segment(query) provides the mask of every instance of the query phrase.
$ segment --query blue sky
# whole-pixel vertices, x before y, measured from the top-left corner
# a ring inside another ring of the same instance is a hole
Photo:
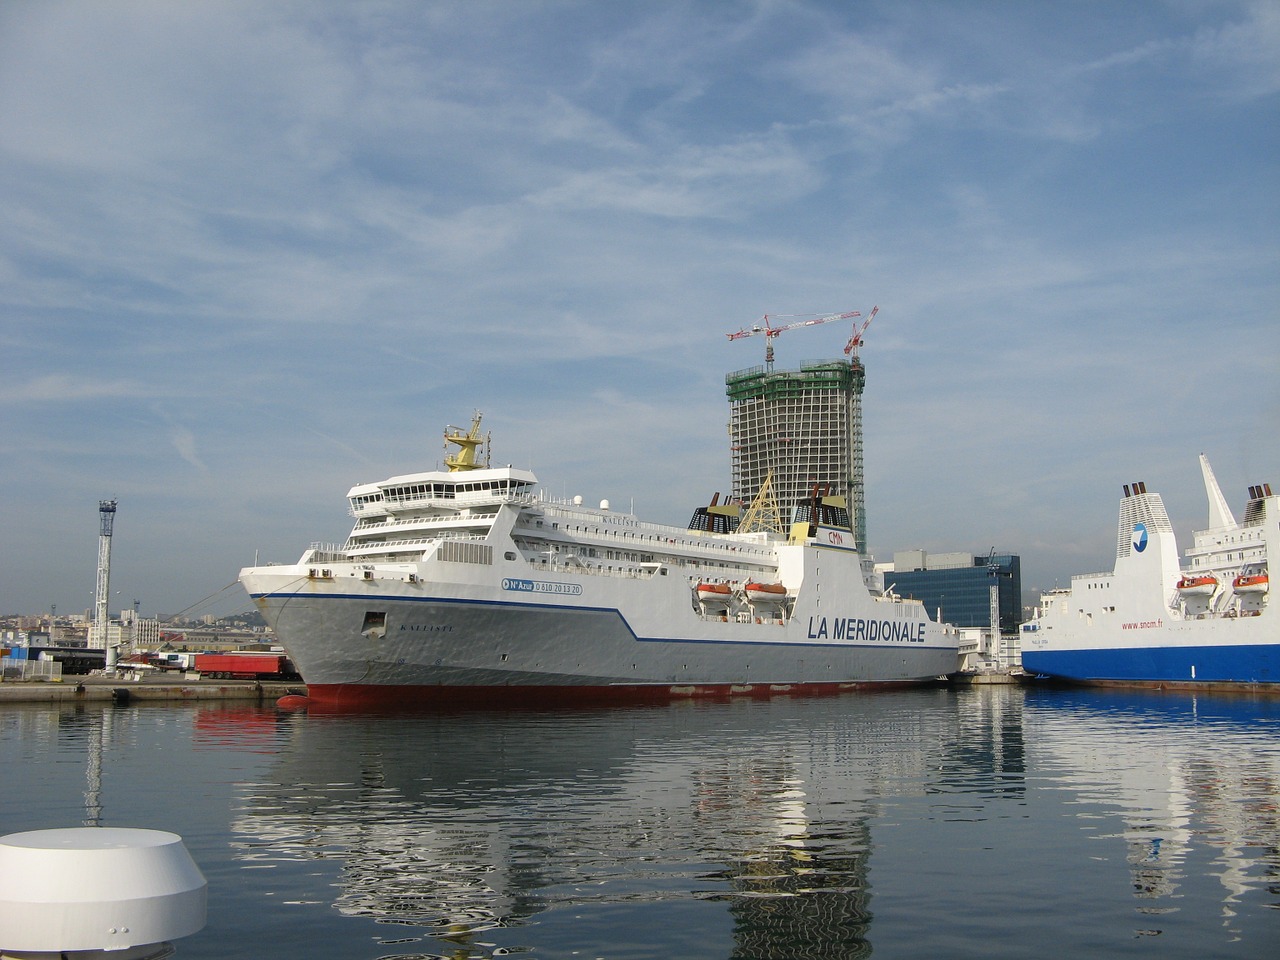
[[[904,549],[1020,552],[1028,588],[1110,567],[1120,484],[1139,479],[1161,492],[1182,535],[1207,517],[1195,455],[1207,453],[1236,511],[1250,482],[1280,482],[1280,177],[1280,4],[1273,2],[461,2],[47,2],[0,4],[0,511],[0,612],[77,611],[93,604],[99,499],[116,498],[112,609],[140,600],[143,614],[172,614],[220,591],[253,559],[294,560],[310,542],[345,539],[347,488],[440,463],[443,429],[483,410],[496,462],[531,467],[552,493],[609,499],[645,518],[679,524],[730,480],[724,374],[763,362],[762,337],[730,342],[725,336],[763,315],[880,310],[864,346],[868,536],[879,559]],[[851,330],[835,323],[788,332],[776,341],[778,367],[840,355]],[[235,590],[213,612],[248,608]]]

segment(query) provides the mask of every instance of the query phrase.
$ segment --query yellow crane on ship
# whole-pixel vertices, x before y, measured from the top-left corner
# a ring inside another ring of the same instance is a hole
[[[453,426],[447,426],[444,434],[445,444],[452,444],[458,447],[457,453],[446,455],[445,463],[450,472],[460,472],[489,467],[489,447],[490,435],[481,436],[480,429],[482,414],[476,410],[469,432],[463,434],[461,429]],[[485,450],[483,462],[477,461],[477,448],[483,446]]]

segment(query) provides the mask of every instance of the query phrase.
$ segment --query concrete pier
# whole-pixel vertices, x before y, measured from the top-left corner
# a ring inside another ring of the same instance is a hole
[[[0,707],[12,703],[145,702],[160,701],[233,700],[259,701],[267,704],[290,692],[305,692],[305,685],[299,682],[174,679],[148,676],[139,680],[117,677],[91,676],[70,676],[58,681],[0,681]]]

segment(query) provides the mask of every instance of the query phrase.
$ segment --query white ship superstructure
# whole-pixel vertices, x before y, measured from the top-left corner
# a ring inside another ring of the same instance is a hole
[[[1209,526],[1193,534],[1193,542],[1180,561],[1174,532],[1160,495],[1148,492],[1143,482],[1126,485],[1120,507],[1115,568],[1111,573],[1073,577],[1071,588],[1044,594],[1037,616],[1023,627],[1023,661],[1026,671],[1088,682],[1280,684],[1280,624],[1269,594],[1269,571],[1280,562],[1280,500],[1266,483],[1250,487],[1243,518],[1238,522],[1226,502],[1206,457],[1199,457],[1209,505]]]
[[[450,467],[353,487],[347,497],[356,522],[345,545],[309,548],[296,564],[245,568],[240,578],[299,669],[313,699],[343,703],[592,696],[613,699],[850,688],[870,683],[923,681],[955,670],[958,636],[931,621],[921,603],[880,593],[871,561],[854,549],[851,529],[814,522],[795,524],[789,532],[713,532],[646,523],[631,514],[544,496],[532,472],[477,463],[479,418],[469,432],[446,435],[461,451],[446,461]],[[816,504],[812,517],[847,516],[842,503]],[[723,517],[738,509],[712,506],[709,511]]]

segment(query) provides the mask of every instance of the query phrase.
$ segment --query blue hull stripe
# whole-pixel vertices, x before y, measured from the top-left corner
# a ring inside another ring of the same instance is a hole
[[[1023,651],[1023,669],[1032,674],[1041,674],[1075,680],[1129,680],[1134,681],[1280,683],[1280,643],[1261,645],[1133,648],[1129,649],[1097,649],[1073,651]]]

